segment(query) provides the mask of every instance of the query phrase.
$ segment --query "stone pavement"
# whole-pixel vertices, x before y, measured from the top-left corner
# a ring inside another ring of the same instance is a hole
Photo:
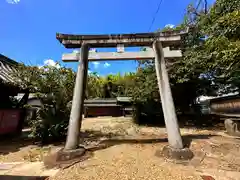
[[[42,162],[15,162],[13,163],[0,163],[0,179],[3,180],[13,180],[17,179],[24,180],[43,180],[50,176],[54,176],[59,170],[60,169],[52,169],[46,170]]]

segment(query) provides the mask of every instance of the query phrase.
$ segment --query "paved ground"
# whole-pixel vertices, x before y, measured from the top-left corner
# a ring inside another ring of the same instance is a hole
[[[9,180],[16,179],[27,180],[32,179],[30,180],[35,180],[36,178],[41,179],[40,177],[42,177],[42,179],[46,179],[46,177],[52,176],[56,174],[59,170],[58,169],[54,169],[46,170],[42,162],[15,162],[13,163],[0,163],[0,179],[2,180],[4,179]]]

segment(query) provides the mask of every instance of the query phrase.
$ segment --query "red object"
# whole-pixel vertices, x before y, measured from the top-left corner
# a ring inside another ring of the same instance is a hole
[[[213,177],[209,176],[201,176],[203,180],[215,180]]]
[[[121,116],[122,114],[121,108],[118,106],[101,107],[97,106],[93,106],[85,108],[85,115],[90,116],[88,115],[95,116]]]
[[[16,132],[21,116],[20,117],[21,111],[22,110],[16,109],[11,109],[7,110],[0,110],[0,133],[1,135],[4,134],[12,133]]]

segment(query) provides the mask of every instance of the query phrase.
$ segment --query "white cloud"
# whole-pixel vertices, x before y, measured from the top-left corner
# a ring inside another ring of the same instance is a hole
[[[93,72],[90,70],[88,70],[89,75],[91,73]]]
[[[38,66],[39,68],[43,68],[43,66],[53,66],[57,68],[60,68],[60,65],[53,60],[52,59],[48,59],[44,61],[43,65]]]
[[[95,62],[92,62],[94,70],[95,69],[96,69],[100,68],[100,64],[102,69],[102,67],[106,68],[110,67],[112,65],[106,62],[103,64],[99,63],[101,62],[93,61]],[[104,66],[102,66],[102,65],[103,65]]]
[[[168,24],[164,26],[167,28],[174,28],[176,26],[172,24]]]
[[[17,4],[21,1],[19,0],[6,0],[7,3],[12,4]]]
[[[111,66],[112,65],[106,62],[105,64],[104,62],[104,68],[107,68]]]
[[[73,50],[73,53],[79,53],[79,50]]]
[[[99,67],[100,63],[98,62],[94,62],[93,61],[94,69],[97,69]]]
[[[47,66],[54,66],[58,68],[60,68],[60,65],[53,60],[52,59],[48,59],[44,61],[44,65]]]

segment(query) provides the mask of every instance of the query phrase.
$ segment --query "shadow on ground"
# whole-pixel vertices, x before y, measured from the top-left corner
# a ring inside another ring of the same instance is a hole
[[[179,124],[181,128],[185,127],[186,128],[195,128],[207,130],[220,130],[224,129],[224,125],[222,121],[220,121],[217,117],[211,116],[203,116],[199,117],[186,115],[185,116],[181,115],[182,116],[178,116]],[[16,152],[20,150],[20,149],[24,147],[33,145],[37,145],[41,147],[44,144],[38,144],[40,143],[35,140],[30,138],[29,139],[26,133],[30,133],[28,132],[23,132],[21,137],[2,136],[0,136],[0,155],[4,155],[9,153],[12,152]],[[113,139],[114,137],[118,137],[122,135],[121,133],[103,133],[100,131],[87,131],[81,133],[81,138],[85,142],[94,141],[94,139],[100,141],[100,139]],[[134,122],[140,125],[151,127],[165,127],[164,120],[163,118],[159,117],[153,117],[151,118],[147,117],[147,119],[142,119],[142,123]],[[61,146],[65,143],[66,137],[64,137],[56,141],[51,141],[51,140],[45,144],[44,145],[48,145],[50,144],[56,146]],[[123,139],[121,143],[140,143],[140,141],[132,139],[128,141]],[[166,142],[168,140],[164,139],[159,139],[161,140],[153,140],[155,141],[153,142],[160,141]],[[146,143],[147,140],[141,140],[141,143]],[[114,142],[116,143],[120,143],[121,139],[120,141],[119,139]],[[114,140],[109,140],[108,144],[109,143],[113,143]],[[147,123],[143,122],[148,122],[148,125]],[[188,144],[190,143],[185,143]]]
[[[42,177],[36,176],[21,176],[7,175],[0,175],[0,179],[3,180],[47,180],[48,176],[40,176]]]
[[[4,155],[15,152],[19,151],[20,149],[27,146],[34,145],[35,143],[32,139],[26,138],[14,138],[12,139],[8,138],[4,138],[6,139],[1,139],[0,142],[0,155]]]
[[[180,128],[194,128],[208,130],[225,130],[224,123],[218,116],[210,115],[178,115],[178,121]],[[163,116],[154,116],[150,117],[146,116],[143,116],[138,119],[133,121],[137,124],[141,126],[156,127],[165,127],[165,124]]]
[[[155,135],[152,139],[150,136],[146,136],[146,138],[143,136],[139,139],[132,137],[128,137],[124,134],[120,133],[104,133],[100,131],[96,131],[90,130],[89,131],[81,132],[80,139],[81,139],[80,143],[87,147],[92,147],[88,150],[93,151],[99,149],[103,149],[112,146],[120,144],[144,144],[157,143],[166,142],[168,141],[166,137],[160,137],[164,135],[159,134],[159,138]],[[0,141],[0,155],[5,155],[9,153],[17,152],[18,151],[22,148],[27,146],[36,145],[37,145],[35,141],[32,139],[25,137],[23,138],[14,138],[10,140],[5,138]],[[184,134],[183,139],[185,146],[189,147],[193,139],[209,139],[207,138],[214,136],[212,135],[185,135]],[[63,146],[65,142],[65,139],[56,142],[50,143],[48,143],[54,146]]]
[[[132,137],[122,136],[118,134],[108,133],[110,134],[104,134],[99,131],[87,131],[83,133],[83,134],[81,143],[90,148],[86,148],[90,151],[94,151],[102,149],[105,149],[112,146],[123,144],[149,144],[160,143],[164,143],[168,142],[168,140],[165,136],[161,138],[160,134],[158,139],[155,135],[152,139],[150,136],[146,136],[146,139],[143,135],[140,139],[140,137]],[[182,136],[185,147],[190,147],[191,143],[194,139],[208,139],[216,135],[204,135],[198,134],[200,135],[184,135]]]
[[[61,161],[56,161],[57,154],[53,153],[54,154],[48,154],[51,156],[46,156],[44,162],[44,163],[47,168],[51,168],[55,167],[62,168],[64,169],[69,167],[76,163],[87,160],[93,156],[95,151],[101,150],[109,148],[113,146],[124,144],[151,144],[162,143],[167,144],[167,140],[166,136],[159,134],[159,137],[155,135],[156,136],[149,136],[151,135],[145,136],[136,135],[134,136],[129,136],[119,133],[121,134],[115,133],[102,133],[101,131],[87,130],[89,131],[82,132],[81,135],[81,139],[80,144],[84,146],[86,148],[86,152],[83,156],[74,158],[70,160],[65,161],[59,160]],[[214,135],[184,135],[183,138],[186,147],[190,146],[191,143],[193,139],[207,139],[213,136]]]
[[[43,145],[40,141],[36,141],[36,139],[31,138],[27,136],[26,135],[24,131],[23,134],[19,137],[17,137],[13,135],[8,135],[0,136],[0,155],[6,155],[10,153],[18,152],[20,149],[25,147],[30,146],[42,147]],[[65,142],[65,138],[62,139],[58,141],[51,142],[51,141],[47,144],[43,144],[46,145],[51,145],[49,144],[56,146],[62,145]]]

